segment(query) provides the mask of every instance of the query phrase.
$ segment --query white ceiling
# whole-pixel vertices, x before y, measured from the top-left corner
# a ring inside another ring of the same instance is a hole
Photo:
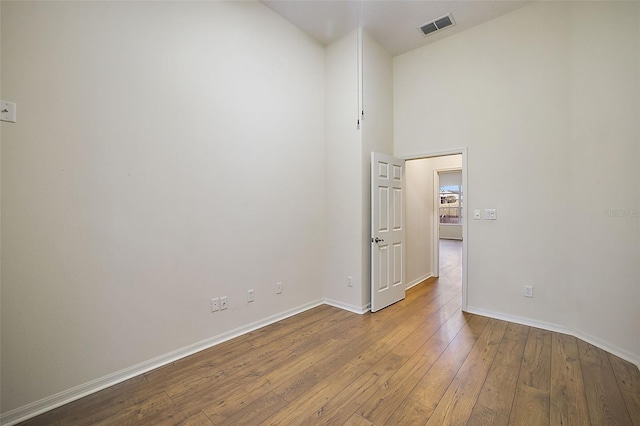
[[[468,1],[448,0],[432,1],[426,0],[418,1],[396,0],[356,0],[345,1],[323,0],[261,0],[264,4],[326,46],[357,28],[358,14],[363,27],[376,41],[382,45],[394,56],[420,47],[487,21],[526,5],[532,2],[527,0],[502,0],[494,1],[474,0]],[[425,37],[419,29],[422,24],[444,15],[451,12],[456,25],[449,27]]]

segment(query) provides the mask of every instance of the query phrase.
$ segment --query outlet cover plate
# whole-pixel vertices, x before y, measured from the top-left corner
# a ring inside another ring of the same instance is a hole
[[[219,311],[219,298],[215,298],[211,299],[211,312],[214,312]]]
[[[11,102],[4,101],[0,101],[0,121],[4,121],[9,122],[16,123],[16,104]]]

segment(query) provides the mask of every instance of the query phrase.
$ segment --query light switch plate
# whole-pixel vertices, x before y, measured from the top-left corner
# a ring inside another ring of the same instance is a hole
[[[15,123],[16,121],[16,104],[11,102],[4,101],[0,101],[0,121],[3,121]]]
[[[474,215],[474,220],[480,220],[481,218],[481,211],[480,209],[476,209],[473,211]]]
[[[496,220],[497,218],[497,213],[496,209],[485,209],[485,220]]]

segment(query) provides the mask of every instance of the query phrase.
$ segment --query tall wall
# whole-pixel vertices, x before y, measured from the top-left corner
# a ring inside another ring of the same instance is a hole
[[[569,193],[570,238],[567,249],[569,253],[569,282],[573,285],[572,290],[575,313],[573,324],[580,333],[610,342],[636,355],[636,363],[640,364],[640,252],[640,87],[640,3],[634,2],[630,4],[596,2],[577,5],[570,9],[572,24],[570,35],[571,59],[571,127],[569,149],[570,160],[568,169],[570,188]],[[608,22],[595,33],[591,28],[601,22]]]
[[[0,214],[0,310],[2,305],[2,269],[1,254],[2,250],[1,235],[1,229],[2,215]],[[0,125],[0,186],[1,188],[2,162],[2,125]],[[2,76],[1,48],[0,50],[0,99],[5,99],[2,96],[2,85],[1,83],[2,79],[1,74]],[[2,365],[1,361],[2,347],[2,340],[0,337],[0,383],[2,382]],[[2,201],[1,190],[0,193],[0,213],[2,208]],[[0,332],[2,328],[2,321],[1,310],[0,313]],[[0,24],[2,19],[2,8],[0,4]],[[2,401],[2,386],[0,385],[0,401]],[[2,33],[0,29],[0,47],[1,45]],[[0,413],[1,411],[1,404],[0,406]]]
[[[2,2],[2,96],[18,104],[18,124],[2,123],[2,307],[2,407],[3,413],[203,340],[321,301],[324,293],[325,217],[324,48],[261,4],[251,2]],[[230,309],[211,314],[210,298],[228,295]],[[255,303],[246,303],[247,289],[255,289]],[[275,295],[275,282],[284,282],[283,294]],[[360,146],[353,149],[359,165]],[[362,214],[358,203],[353,215]]]
[[[326,144],[327,260],[325,296],[331,304],[355,311],[360,311],[363,305],[361,293],[362,281],[362,198],[362,135],[357,126],[359,98],[358,91],[357,33],[354,31],[326,48]],[[353,287],[346,286],[348,276],[352,277]]]
[[[364,31],[361,37],[354,31],[326,48],[326,92],[327,212],[328,236],[326,297],[329,303],[357,312],[365,312],[370,301],[370,194],[370,160],[372,151],[391,154],[393,149],[393,97],[392,56]],[[362,43],[362,70],[359,74],[358,43]],[[359,99],[363,99],[364,118],[358,115]],[[347,286],[347,277],[352,277],[352,287]],[[361,118],[359,130],[356,123]]]
[[[368,305],[371,301],[371,169],[371,152],[377,152],[393,156],[393,60],[391,55],[365,31],[362,38],[363,46],[363,100],[364,118],[362,122],[362,153],[361,157],[362,165],[362,234],[361,238],[362,254],[362,297],[363,305]]]
[[[640,18],[638,2],[537,2],[482,25],[394,58],[394,115],[395,155],[404,157],[468,147],[467,209],[498,208],[498,221],[468,221],[468,302],[470,310],[570,331],[640,364],[639,222],[640,148],[639,116],[640,104]],[[534,285],[534,299],[523,298],[524,285]]]

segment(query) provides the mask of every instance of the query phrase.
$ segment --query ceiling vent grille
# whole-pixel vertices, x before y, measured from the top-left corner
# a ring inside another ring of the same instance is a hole
[[[443,29],[447,27],[455,25],[455,23],[452,18],[451,13],[448,14],[434,20],[428,22],[420,26],[420,29],[425,37],[428,35]]]

